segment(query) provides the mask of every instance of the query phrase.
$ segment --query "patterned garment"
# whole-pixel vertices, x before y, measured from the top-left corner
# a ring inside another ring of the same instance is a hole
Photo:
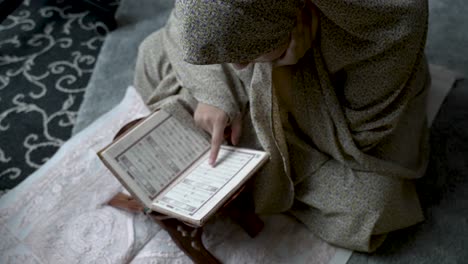
[[[230,64],[194,65],[184,61],[184,54],[193,53],[195,49],[187,48],[187,42],[196,47],[198,40],[186,35],[187,24],[181,14],[173,13],[165,27],[147,38],[141,46],[136,69],[135,85],[149,106],[171,109],[167,112],[193,112],[198,101],[223,109],[231,118],[241,111],[245,116],[240,145],[263,149],[270,153],[271,160],[256,176],[252,193],[258,213],[291,212],[315,234],[330,243],[355,250],[370,252],[382,244],[388,232],[414,225],[424,219],[413,180],[424,175],[428,156],[428,133],[425,110],[429,78],[424,52],[427,29],[427,0],[386,1],[364,0],[315,0],[320,22],[317,45],[312,49],[295,65],[291,66],[293,108],[290,112],[290,122],[295,131],[283,131],[280,115],[281,107],[272,88],[272,65],[268,63],[256,63],[243,70],[235,70]],[[232,9],[232,16],[219,16],[217,23],[221,25],[229,24],[233,16],[240,15]],[[199,7],[209,13],[208,1],[197,1]],[[217,30],[207,26],[205,35]],[[198,57],[211,57],[200,51]],[[218,1],[210,1],[215,7]]]
[[[243,1],[231,0],[226,1],[196,0],[181,0],[176,3],[175,15],[180,18],[182,25],[182,43],[184,54],[184,60],[193,64],[210,64],[230,62],[241,62],[250,61],[268,52],[289,41],[290,33],[295,24],[297,13],[304,1],[296,0],[281,0],[277,1],[265,0],[260,1],[256,0]]]

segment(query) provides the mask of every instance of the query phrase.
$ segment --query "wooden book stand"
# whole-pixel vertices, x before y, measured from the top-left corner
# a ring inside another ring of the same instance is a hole
[[[202,239],[203,227],[196,227],[174,218],[156,212],[146,213],[145,207],[136,199],[123,193],[118,193],[107,203],[111,206],[133,212],[138,213],[142,212],[146,214],[164,229],[168,232],[170,236],[179,248],[195,263],[203,263],[212,264],[221,262],[207,250],[203,244]],[[218,213],[225,214],[237,223],[247,232],[249,236],[253,238],[262,230],[264,223],[255,213],[252,199],[248,194],[246,184],[220,209]],[[114,140],[139,121],[139,119],[131,122],[124,126],[115,136]]]

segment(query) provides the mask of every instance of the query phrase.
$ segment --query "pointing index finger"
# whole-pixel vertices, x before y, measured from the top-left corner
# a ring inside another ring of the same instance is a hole
[[[211,143],[211,147],[209,159],[209,164],[214,167],[220,147],[224,139],[224,126],[220,124],[216,124],[213,128],[212,135]]]

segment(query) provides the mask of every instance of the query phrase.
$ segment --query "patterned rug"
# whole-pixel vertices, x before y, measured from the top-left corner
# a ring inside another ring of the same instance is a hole
[[[70,136],[88,82],[105,36],[114,22],[95,8],[81,0],[72,1],[58,0],[25,0],[23,4],[0,24],[0,195],[18,184],[47,161]],[[99,1],[111,10],[115,11],[119,0]]]

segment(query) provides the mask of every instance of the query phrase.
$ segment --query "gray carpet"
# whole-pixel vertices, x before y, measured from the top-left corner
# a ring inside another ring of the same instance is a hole
[[[388,240],[378,252],[371,255],[354,253],[349,262],[353,264],[362,263],[464,263],[468,256],[468,192],[468,163],[466,157],[468,157],[468,130],[468,111],[465,106],[468,102],[468,81],[460,81],[445,101],[433,124],[431,141],[432,147],[432,155],[427,175],[418,184],[427,219],[423,224],[391,234]],[[133,1],[123,0],[116,17],[120,27],[109,35],[105,42],[95,71],[88,86],[84,101],[73,133],[80,131],[103,113],[109,110],[123,97],[126,87],[132,83],[133,70],[138,45],[145,36],[163,25],[172,5],[172,0],[150,1]],[[468,24],[468,5],[462,0],[430,0],[430,27],[427,48],[427,53],[430,63],[442,65],[468,76],[468,32],[466,28]]]
[[[442,65],[452,70],[459,72],[464,76],[468,76],[468,2],[465,0],[429,0],[430,13],[429,20],[429,25],[428,40],[426,48],[426,53],[429,60],[432,64]]]
[[[118,24],[118,28],[108,35],[101,50],[100,58],[96,64],[94,72],[90,80],[73,132],[75,134],[87,126],[100,116],[111,109],[123,98],[126,88],[132,84],[134,68],[139,43],[148,35],[164,25],[173,6],[173,0],[162,0],[154,1],[148,0],[140,1],[122,0],[116,14],[116,19]]]

